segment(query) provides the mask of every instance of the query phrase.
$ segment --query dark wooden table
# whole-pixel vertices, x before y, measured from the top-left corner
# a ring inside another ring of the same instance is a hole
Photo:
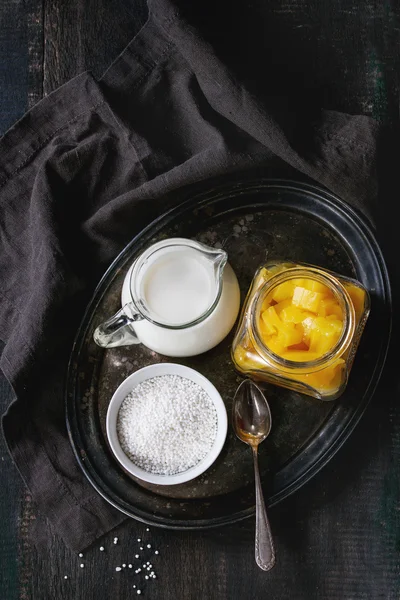
[[[396,343],[395,339],[384,378],[359,426],[332,461],[316,478],[289,499],[271,510],[270,516],[277,547],[278,562],[274,570],[266,575],[256,567],[253,559],[254,523],[250,520],[236,526],[202,533],[176,533],[146,527],[134,521],[127,522],[86,552],[82,559],[67,549],[32,502],[0,439],[0,600],[68,600],[129,598],[136,593],[134,570],[115,571],[115,565],[129,563],[138,546],[137,537],[142,538],[160,553],[151,559],[158,579],[140,584],[144,598],[171,600],[248,600],[266,598],[273,600],[355,600],[400,599],[400,408],[397,382],[390,375],[396,371]],[[263,41],[263,51],[273,54],[276,70],[269,77],[284,72],[289,74],[288,94],[297,86],[299,97],[308,95],[328,108],[370,115],[397,126],[400,64],[400,8],[388,0],[376,3],[369,0],[307,0],[303,3],[277,0],[260,4],[259,31],[247,31],[247,14],[258,2],[243,2],[217,14],[209,3],[211,36],[220,44],[219,30],[231,12],[242,11],[240,36]],[[0,6],[0,132],[4,131],[40,98],[86,68],[99,76],[139,28],[147,13],[143,0],[3,0]],[[3,378],[0,382],[0,404],[3,412],[13,396]],[[399,250],[386,236],[382,241],[389,261]],[[242,50],[235,58],[233,49],[231,55],[239,71],[247,66]],[[223,51],[229,55],[229,34],[225,34]],[[114,535],[120,543],[113,545]]]

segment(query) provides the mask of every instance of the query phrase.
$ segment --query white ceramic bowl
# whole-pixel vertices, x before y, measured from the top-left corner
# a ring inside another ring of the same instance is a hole
[[[210,381],[194,369],[182,365],[171,363],[158,363],[141,369],[130,375],[122,382],[113,395],[108,408],[106,420],[106,427],[109,444],[116,458],[128,473],[147,482],[160,485],[171,485],[183,483],[193,479],[201,474],[209,468],[219,455],[225,442],[227,431],[227,415],[224,403],[218,391]],[[217,414],[217,432],[213,445],[208,453],[198,464],[183,472],[172,475],[159,475],[147,472],[133,463],[121,448],[117,433],[117,419],[120,406],[127,395],[140,383],[151,378],[163,375],[177,375],[189,379],[201,386],[213,401]]]

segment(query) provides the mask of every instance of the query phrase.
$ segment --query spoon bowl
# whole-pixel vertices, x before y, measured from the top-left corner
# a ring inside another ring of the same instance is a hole
[[[270,409],[266,397],[259,387],[251,379],[245,379],[239,386],[234,396],[232,414],[233,427],[238,439],[251,446],[253,452],[256,492],[256,521],[255,554],[256,563],[262,569],[266,571],[271,569],[275,563],[275,551],[263,496],[258,464],[258,446],[270,433],[272,422]]]
[[[249,379],[245,379],[239,386],[236,392],[233,404],[233,427],[238,438],[251,446],[256,445],[264,441],[271,431],[272,421],[270,409],[265,396],[258,386],[254,382]]]

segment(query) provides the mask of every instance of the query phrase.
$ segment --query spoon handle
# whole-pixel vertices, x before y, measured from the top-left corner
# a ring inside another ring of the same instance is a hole
[[[275,551],[263,496],[259,472],[257,446],[252,447],[253,452],[255,476],[256,496],[256,524],[255,547],[255,557],[257,565],[262,569],[266,571],[270,570],[275,565]]]

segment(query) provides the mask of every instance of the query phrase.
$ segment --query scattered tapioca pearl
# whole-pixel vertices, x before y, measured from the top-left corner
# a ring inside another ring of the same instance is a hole
[[[156,575],[153,569],[153,565],[149,559],[142,566],[133,571],[138,577],[133,580],[139,581],[142,580],[148,581],[151,579],[156,579]],[[136,565],[124,563],[119,566],[114,567],[116,572],[121,572],[124,568],[134,569]],[[150,543],[146,543],[142,546],[140,546],[140,550],[144,550],[154,548],[154,546]],[[135,559],[143,560],[143,555],[138,553],[134,555]],[[119,539],[116,535],[113,539],[113,543],[117,545]],[[106,549],[105,546],[98,546],[99,550],[103,553]],[[84,558],[84,553],[79,551],[78,555],[80,558]],[[86,564],[82,562],[79,565],[81,569],[85,568]],[[61,576],[66,580],[70,578],[68,575]],[[159,554],[159,550],[153,550],[153,554]],[[143,590],[137,590],[137,593],[143,594]],[[143,543],[142,538],[137,538],[138,541]],[[143,572],[141,578],[138,574]],[[134,587],[135,589],[139,586],[135,584]],[[146,531],[150,531],[150,529],[146,527]]]

